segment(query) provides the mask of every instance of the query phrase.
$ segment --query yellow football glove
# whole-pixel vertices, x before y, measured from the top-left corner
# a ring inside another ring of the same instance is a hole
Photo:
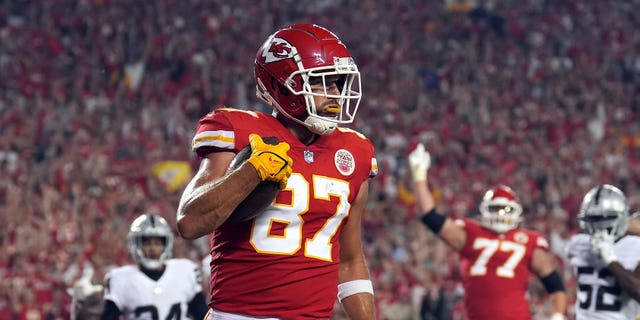
[[[292,165],[292,160],[287,154],[287,152],[290,148],[289,144],[285,142],[281,142],[276,145],[266,144],[258,134],[251,134],[249,138],[252,152],[251,155],[247,161],[254,166],[259,176],[262,181],[274,181],[279,183],[281,189],[286,187],[288,179],[292,172],[291,163]]]

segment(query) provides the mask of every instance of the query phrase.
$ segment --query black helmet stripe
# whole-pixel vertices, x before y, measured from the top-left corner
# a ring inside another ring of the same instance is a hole
[[[599,202],[600,195],[602,190],[603,190],[603,186],[601,185],[600,185],[597,190],[595,195],[594,196],[594,203],[596,206]]]

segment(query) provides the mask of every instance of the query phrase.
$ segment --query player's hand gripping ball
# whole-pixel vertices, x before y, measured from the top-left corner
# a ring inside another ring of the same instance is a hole
[[[280,182],[268,180],[262,180],[255,188],[236,208],[227,220],[228,222],[235,223],[249,220],[254,218],[264,211],[273,201],[280,190]],[[236,169],[250,158],[252,154],[251,145],[247,145],[237,154],[229,165],[228,172]],[[279,140],[273,136],[269,136],[262,139],[265,144],[274,145],[279,145]]]
[[[249,139],[250,140],[251,154],[247,160],[256,170],[261,180],[266,180],[279,182],[281,190],[286,187],[288,179],[292,172],[291,164],[292,160],[287,153],[290,148],[289,144],[285,142],[277,142],[274,144],[266,144],[258,134],[250,134]]]

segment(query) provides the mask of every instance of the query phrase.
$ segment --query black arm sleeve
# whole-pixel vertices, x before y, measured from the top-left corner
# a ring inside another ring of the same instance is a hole
[[[100,318],[100,320],[119,320],[120,318],[121,312],[114,302],[110,300],[106,300],[104,308]]]
[[[446,220],[446,217],[438,213],[435,209],[435,208],[426,213],[421,217],[421,221],[437,235],[439,233],[443,226]]]
[[[557,271],[554,271],[545,277],[540,279],[546,290],[549,294],[559,291],[563,291],[565,290],[562,279],[561,278]]]
[[[204,295],[200,292],[195,295],[188,305],[188,312],[192,317],[194,319],[204,319],[205,316],[209,309],[206,303]]]

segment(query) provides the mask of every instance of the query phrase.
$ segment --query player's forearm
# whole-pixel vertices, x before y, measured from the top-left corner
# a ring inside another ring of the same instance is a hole
[[[345,311],[351,320],[370,319],[375,319],[375,309],[373,295],[373,287],[370,278],[369,272],[363,256],[355,259],[346,259],[341,261],[338,277],[339,282],[338,289],[338,297]]]
[[[640,211],[638,211],[630,215],[627,232],[629,234],[636,235],[640,235]]]
[[[431,210],[435,207],[435,202],[432,194],[428,187],[428,182],[425,180],[421,181],[414,181],[414,190],[416,198],[416,203],[420,211],[423,213],[429,212]]]
[[[564,315],[566,314],[568,302],[567,301],[567,296],[565,292],[563,291],[556,291],[550,295],[550,300],[553,307],[554,314],[559,314]]]
[[[367,266],[365,260],[363,253],[361,253],[352,259],[346,259],[342,256],[338,271],[338,283],[342,283],[354,280],[363,279],[370,279],[370,274]]]
[[[639,302],[640,302],[640,280],[636,277],[634,273],[626,269],[618,262],[614,261],[615,262],[610,263],[607,267],[613,274],[617,280],[617,282],[621,287],[630,297]]]
[[[349,261],[341,261],[338,278],[339,282],[338,289],[338,298],[349,318],[355,320],[375,319],[375,308],[373,296],[373,287],[369,276],[369,272],[363,258]]]
[[[368,320],[375,319],[375,307],[373,295],[368,293],[360,293],[349,296],[341,301],[343,308],[351,320]]]
[[[260,181],[255,170],[251,164],[244,164],[237,170],[222,179],[215,181],[211,181],[197,186],[195,181],[187,187],[178,207],[178,217],[177,226],[181,236],[187,239],[195,239],[210,233],[223,224],[236,207],[257,185]]]

